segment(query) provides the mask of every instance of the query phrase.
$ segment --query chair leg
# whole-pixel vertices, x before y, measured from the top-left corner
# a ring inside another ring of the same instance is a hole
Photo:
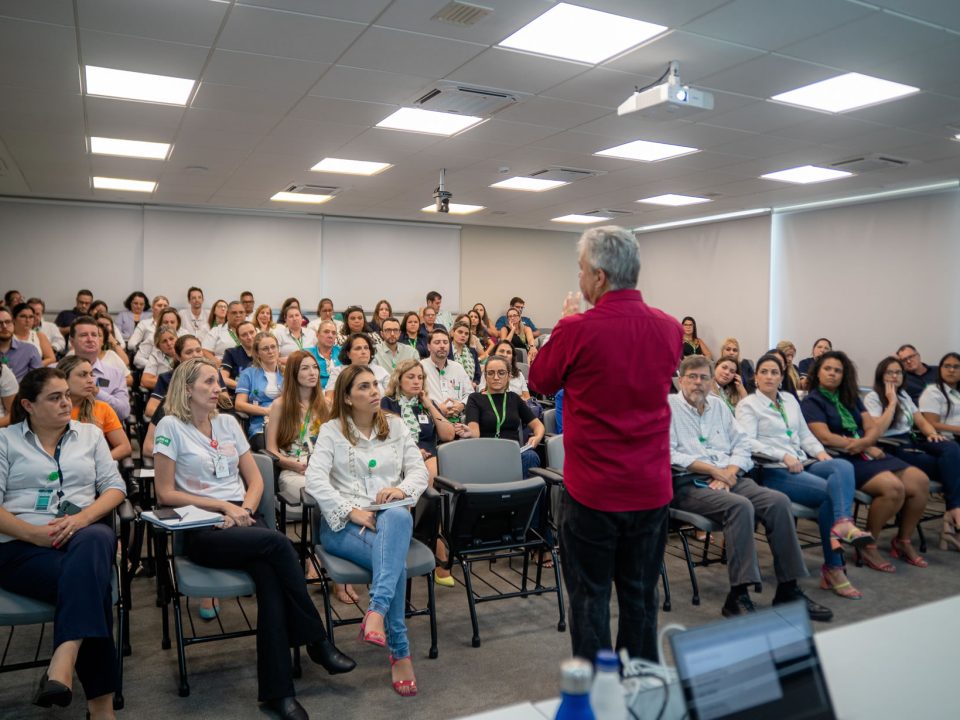
[[[302,670],[300,646],[295,646],[292,651],[293,655],[292,660],[292,674],[295,679],[298,679],[302,677]]]
[[[475,600],[472,583],[470,563],[460,559],[460,563],[464,574],[464,582],[467,595],[469,611],[470,613],[473,635],[471,643],[473,648],[480,647],[481,643],[479,633],[478,619]]]
[[[694,563],[692,559],[688,540],[683,530],[680,530],[679,533],[683,547],[693,592],[692,604],[696,606],[700,604],[699,588],[696,576]]]
[[[438,638],[436,616],[436,606],[435,585],[432,571],[424,577],[426,577],[428,596],[428,605],[430,626],[431,638],[431,644],[428,655],[430,659],[436,659],[438,656]]]
[[[668,612],[672,609],[670,588],[666,566],[664,560],[661,560],[660,571],[664,592],[663,610]]]
[[[180,697],[187,697],[191,693],[187,679],[187,673],[183,632],[182,619],[179,595],[175,595],[173,603],[174,605],[174,617],[177,646],[179,673],[179,685],[178,692]]]
[[[323,597],[325,621],[330,642],[334,645],[334,627],[333,618],[329,593],[328,578],[324,576],[318,567],[318,574],[320,577],[321,592]]]
[[[121,597],[117,609],[118,639],[116,653],[118,687],[114,694],[113,703],[114,710],[118,710],[123,708],[125,703],[123,695],[123,677],[124,663],[123,658],[127,653],[124,648],[129,648],[128,635],[129,630],[128,619],[128,613]]]
[[[927,544],[921,521],[917,526],[917,530],[919,537],[919,552],[923,553],[927,552]]]
[[[559,619],[557,627],[558,632],[564,632],[566,629],[566,620],[559,559],[555,547],[551,547],[551,555],[554,567],[554,571],[558,604]]]

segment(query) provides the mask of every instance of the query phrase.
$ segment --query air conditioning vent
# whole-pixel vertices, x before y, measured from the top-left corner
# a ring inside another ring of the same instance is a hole
[[[878,154],[869,154],[839,161],[831,164],[830,167],[848,172],[857,173],[863,173],[876,170],[900,168],[910,165],[912,161]]]
[[[488,117],[518,102],[518,97],[508,92],[490,89],[466,86],[449,82],[442,82],[412,102],[414,106],[427,110],[483,117]]]
[[[550,180],[564,182],[572,182],[605,174],[605,172],[585,169],[581,169],[560,167],[553,167],[546,169],[525,174],[527,177],[543,180]]]
[[[303,194],[330,195],[335,195],[339,193],[342,188],[305,184],[290,184],[285,190],[285,192]]]
[[[618,217],[636,214],[636,211],[632,211],[616,209],[594,209],[581,214],[589,216],[606,217]]]
[[[485,17],[493,12],[492,8],[489,8],[471,3],[461,2],[454,0],[440,9],[431,19],[463,27],[468,27],[474,25]]]

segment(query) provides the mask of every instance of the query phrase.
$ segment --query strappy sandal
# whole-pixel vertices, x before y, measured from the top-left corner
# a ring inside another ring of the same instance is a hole
[[[901,559],[909,564],[919,568],[924,568],[928,567],[928,563],[921,555],[917,554],[912,556],[908,554],[905,548],[909,546],[912,550],[912,544],[910,540],[893,537],[891,541],[890,556],[895,559]]]
[[[367,620],[372,613],[372,611],[368,611],[360,625],[359,639],[363,642],[380,647],[386,647],[386,638],[384,632],[374,631],[366,632],[366,626]]]
[[[882,560],[878,562],[873,560],[862,552],[862,550],[872,549],[874,550],[878,549],[876,543],[872,543],[861,548],[857,549],[858,560],[863,564],[873,570],[886,573],[894,573],[896,570],[892,563]]]
[[[852,546],[858,549],[876,542],[871,534],[856,527],[851,518],[842,518],[835,523],[830,532],[832,549],[836,551],[840,549],[840,543],[847,544]],[[850,526],[846,533],[841,532],[838,528],[846,523]]]
[[[821,577],[820,588],[826,590],[831,590],[836,594],[841,597],[849,599],[862,599],[862,593],[854,587],[843,572],[842,568],[838,568],[845,578],[845,582],[836,583],[830,575],[831,568],[824,564],[821,568]]]
[[[417,695],[418,690],[416,680],[406,680],[392,681],[393,688],[396,693],[404,697],[412,697]],[[409,656],[395,660],[391,654],[390,659],[391,669],[399,661],[412,659]]]

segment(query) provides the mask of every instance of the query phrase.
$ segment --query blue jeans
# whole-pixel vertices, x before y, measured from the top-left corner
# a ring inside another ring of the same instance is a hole
[[[522,477],[525,479],[530,477],[530,469],[540,467],[540,460],[535,450],[526,450],[521,453],[522,471]]]
[[[818,521],[825,564],[831,567],[843,567],[843,553],[831,550],[830,531],[836,522],[851,515],[855,486],[853,465],[842,459],[815,462],[800,473],[790,473],[786,468],[763,468],[761,476],[763,485],[787,495],[791,501],[809,508],[819,509]]]
[[[323,546],[330,552],[370,571],[372,575],[368,612],[376,612],[384,616],[388,645],[392,656],[399,659],[410,655],[405,619],[406,591],[406,560],[412,537],[413,517],[408,507],[398,507],[377,512],[376,519],[376,532],[366,531],[361,535],[361,526],[350,521],[340,532],[333,532],[323,518],[320,527],[320,539]]]

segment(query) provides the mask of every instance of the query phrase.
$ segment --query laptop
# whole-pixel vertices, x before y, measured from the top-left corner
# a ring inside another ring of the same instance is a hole
[[[836,720],[817,652],[805,603],[798,601],[672,634],[670,642],[690,720]]]

